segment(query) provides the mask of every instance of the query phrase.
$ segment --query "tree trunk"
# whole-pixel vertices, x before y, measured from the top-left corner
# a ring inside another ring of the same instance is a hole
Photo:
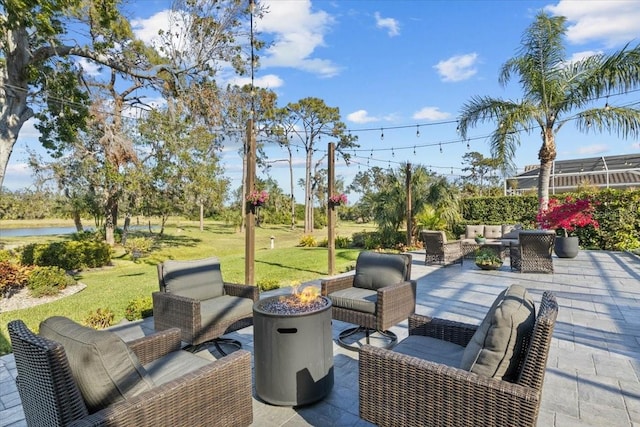
[[[204,223],[203,219],[204,213],[204,206],[202,201],[201,200],[199,204],[200,210],[200,231],[203,231],[204,227]]]
[[[129,213],[127,213],[125,217],[125,218],[121,240],[121,246],[125,246],[127,241],[129,229],[130,227],[131,218]]]
[[[80,210],[74,208],[73,213],[73,218],[75,227],[77,232],[82,232],[83,230],[82,220],[81,219]]]
[[[290,186],[290,190],[291,216],[291,230],[295,229],[296,224],[295,209],[294,185],[294,181],[292,161],[292,154],[291,147],[287,145],[289,157]]]
[[[311,177],[312,155],[313,150],[308,148],[306,152],[305,179],[305,215],[304,232],[309,233],[313,232],[314,227],[313,220],[313,197],[311,185]]]
[[[546,210],[548,206],[549,196],[549,189],[552,166],[557,154],[553,129],[550,125],[544,129],[542,137],[543,139],[543,143],[538,155],[540,162],[540,171],[538,179],[538,190],[539,210]]]

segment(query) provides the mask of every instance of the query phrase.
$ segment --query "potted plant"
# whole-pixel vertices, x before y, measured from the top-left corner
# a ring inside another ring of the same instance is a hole
[[[562,203],[558,200],[554,198],[550,199],[547,209],[539,212],[536,219],[540,226],[544,229],[556,230],[556,238],[554,249],[557,256],[563,258],[573,258],[577,255],[579,248],[579,239],[574,233],[578,229],[590,226],[597,229],[599,225],[598,221],[593,218],[595,206],[589,198],[576,199],[571,196],[567,196]]]
[[[486,241],[485,237],[481,234],[479,234],[474,238],[476,242],[476,243],[480,244],[484,244]]]
[[[484,270],[494,270],[502,267],[503,261],[497,253],[493,250],[489,248],[480,248],[476,253],[475,264],[480,268]]]
[[[260,207],[264,205],[268,201],[269,197],[269,193],[265,190],[260,191],[254,190],[249,193],[246,199],[250,206],[255,207]]]

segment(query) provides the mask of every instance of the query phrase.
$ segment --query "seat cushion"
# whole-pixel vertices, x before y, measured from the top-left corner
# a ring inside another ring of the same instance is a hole
[[[451,367],[459,368],[465,348],[457,344],[435,338],[417,335],[411,335],[399,342],[393,349],[394,352],[400,353],[416,357],[436,363],[444,364]]]
[[[465,236],[466,239],[473,239],[477,236],[480,235],[484,235],[484,225],[466,225],[466,229]]]
[[[376,310],[377,295],[377,291],[369,289],[352,287],[334,292],[328,295],[334,307],[342,308],[367,313],[375,314]]]
[[[203,259],[183,261],[169,260],[162,263],[162,272],[165,289],[160,289],[166,292],[202,301],[208,299],[224,295],[224,284],[221,272],[219,260],[215,257]]]
[[[88,408],[91,413],[95,412],[114,403],[137,395],[154,387],[154,382],[142,366],[134,352],[130,350],[124,341],[114,333],[107,331],[102,331],[80,325],[65,317],[55,316],[47,319],[40,324],[39,334],[44,337],[57,342],[64,347],[72,373]]]
[[[498,225],[485,225],[484,228],[484,237],[487,239],[500,239],[502,236],[502,226]]]
[[[210,324],[219,323],[227,321],[235,321],[244,318],[253,316],[253,305],[254,301],[252,299],[226,295],[206,300],[200,303],[201,318],[202,326]]]
[[[204,350],[194,354],[190,352],[181,350],[182,351],[175,351],[144,365],[145,369],[151,377],[156,385],[161,385],[183,376],[188,373],[198,369],[211,363],[216,360],[209,351]]]
[[[408,258],[404,256],[395,254],[388,254],[366,251],[359,254],[356,264],[356,268],[353,287],[376,290],[383,287],[400,283],[406,280],[408,268]]]
[[[500,293],[465,349],[460,368],[482,375],[512,381],[517,375],[517,369],[522,355],[525,338],[531,335],[535,321],[535,309],[533,301],[524,287],[519,285],[513,285]]]

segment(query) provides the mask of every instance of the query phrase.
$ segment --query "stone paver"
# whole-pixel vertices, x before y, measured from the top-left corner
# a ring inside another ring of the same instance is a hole
[[[611,427],[640,426],[640,259],[628,253],[596,251],[581,251],[576,259],[554,259],[555,274],[523,274],[509,271],[508,262],[498,271],[481,271],[469,260],[462,266],[423,266],[424,256],[415,252],[411,276],[418,281],[417,313],[472,323],[480,321],[498,293],[511,284],[518,283],[528,288],[538,304],[545,289],[556,293],[560,307],[545,379],[541,409],[538,425],[546,427],[601,426]],[[320,402],[300,408],[270,406],[253,397],[254,426],[266,427],[329,426],[352,426],[363,427],[372,425],[358,418],[357,353],[346,350],[334,344],[335,385],[330,395]],[[15,383],[15,366],[12,354],[0,357],[0,427],[22,427],[26,425]],[[152,318],[143,322],[121,325],[115,328],[126,340],[152,332]],[[228,335],[241,341],[245,349],[253,351],[253,331],[251,327]],[[401,339],[407,336],[407,323],[403,322],[391,329]],[[334,339],[340,331],[350,325],[333,321]],[[319,281],[309,283],[317,286]]]

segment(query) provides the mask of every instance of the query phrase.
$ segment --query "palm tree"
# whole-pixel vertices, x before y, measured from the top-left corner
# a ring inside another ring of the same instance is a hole
[[[539,210],[547,209],[549,194],[549,184],[552,165],[557,155],[555,138],[557,133],[566,123],[573,122],[579,131],[614,131],[623,138],[636,137],[640,134],[640,110],[632,105],[612,106],[607,103],[602,107],[593,107],[593,101],[612,94],[623,93],[640,87],[640,44],[630,50],[629,45],[610,55],[598,54],[571,63],[566,57],[564,42],[566,30],[566,17],[550,17],[541,11],[524,34],[519,55],[508,60],[502,67],[499,81],[504,87],[513,76],[518,76],[524,95],[523,99],[514,101],[488,97],[475,96],[463,106],[459,124],[460,136],[466,139],[468,128],[482,122],[495,122],[498,127],[491,133],[490,141],[492,156],[500,160],[505,171],[512,167],[516,149],[520,143],[520,133],[541,129],[542,146],[539,151],[540,169],[538,184]]]

